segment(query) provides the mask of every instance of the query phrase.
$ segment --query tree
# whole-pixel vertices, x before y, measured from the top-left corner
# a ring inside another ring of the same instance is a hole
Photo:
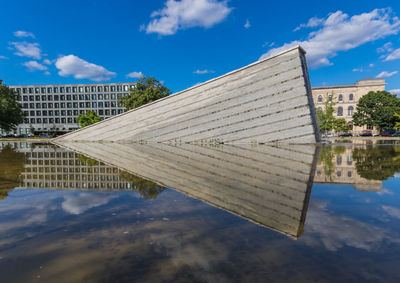
[[[120,171],[120,179],[131,183],[133,189],[139,192],[142,197],[147,200],[152,199],[156,199],[160,193],[161,194],[165,189],[165,187],[160,186],[153,182],[134,175],[129,173],[125,171]]]
[[[119,101],[127,110],[133,109],[146,104],[152,102],[161,98],[169,96],[171,94],[171,90],[170,90],[157,80],[153,77],[142,77],[137,83],[135,88],[131,89],[130,95],[120,98]]]
[[[400,100],[397,96],[390,93],[386,91],[380,91],[374,92],[372,91],[360,98],[357,104],[357,107],[356,111],[353,115],[353,121],[354,125],[359,126],[364,126],[375,127],[380,130],[387,129],[393,129],[397,121],[400,121],[399,117],[395,116],[395,113],[400,113]]]
[[[335,103],[333,101],[333,97],[329,97],[327,93],[326,97],[323,110],[319,109],[316,112],[317,119],[320,131],[326,132],[334,129],[336,124],[336,120],[337,120],[333,115],[334,111],[335,113],[334,107]]]
[[[17,100],[17,93],[12,90],[2,83],[2,80],[0,80],[0,128],[7,132],[16,128],[19,124],[23,122],[24,116],[21,104]]]
[[[338,118],[340,119],[335,119],[335,122],[333,127],[336,132],[346,132],[350,131],[350,127],[346,120],[343,118]]]
[[[85,127],[87,126],[98,122],[102,120],[101,119],[95,111],[87,110],[85,114],[84,115],[82,114],[78,115],[76,119],[80,125],[80,127]]]
[[[20,185],[21,181],[21,174],[24,170],[24,167],[26,162],[26,158],[24,153],[19,152],[13,148],[9,145],[6,145],[0,152],[0,200],[4,200],[8,196],[8,192],[12,190],[16,187]]]

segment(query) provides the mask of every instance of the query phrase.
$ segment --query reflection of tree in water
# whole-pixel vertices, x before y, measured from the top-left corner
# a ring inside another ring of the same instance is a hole
[[[81,154],[78,155],[78,160],[83,164],[85,164],[89,166],[90,167],[100,164],[99,163],[98,161],[91,158],[85,156]]]
[[[131,183],[133,189],[139,192],[142,197],[147,200],[150,199],[156,199],[160,193],[161,194],[165,189],[165,188],[160,186],[155,183],[139,177],[124,171],[121,171],[120,176],[121,180],[123,180]]]
[[[355,148],[353,151],[353,160],[355,160],[357,173],[362,177],[366,179],[375,180],[385,180],[389,178],[389,177],[393,177],[396,172],[400,172],[400,147],[392,146],[371,146],[373,147],[361,148]]]
[[[24,153],[18,152],[9,145],[7,145],[0,151],[0,200],[4,200],[8,196],[8,192],[12,190],[20,184],[20,180],[21,174],[24,169],[25,157]]]
[[[323,146],[320,152],[318,160],[318,164],[322,164],[323,165],[324,173],[326,180],[328,177],[330,182],[331,180],[332,182],[332,173],[333,173],[335,169],[335,165],[333,161],[333,160],[336,155],[340,155],[344,153],[346,149],[345,148],[344,146]]]

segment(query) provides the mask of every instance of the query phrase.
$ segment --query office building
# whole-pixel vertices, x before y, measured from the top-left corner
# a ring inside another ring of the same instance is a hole
[[[88,109],[97,112],[101,119],[105,119],[123,112],[124,108],[118,104],[118,99],[129,94],[131,88],[135,87],[135,83],[102,83],[100,84],[76,84],[54,85],[13,85],[9,87],[18,93],[18,98],[22,106],[25,117],[23,124],[20,124],[14,132],[16,134],[29,134],[32,128],[35,132],[52,131],[72,131],[80,127],[75,118],[80,114],[85,114]]]

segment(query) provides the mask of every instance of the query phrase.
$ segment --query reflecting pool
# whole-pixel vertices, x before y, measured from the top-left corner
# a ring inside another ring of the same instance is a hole
[[[219,145],[82,143],[71,143],[59,147],[48,144],[14,143],[0,143],[0,282],[357,282],[400,282],[398,267],[400,262],[400,146],[395,142],[381,141],[372,143],[317,146]]]

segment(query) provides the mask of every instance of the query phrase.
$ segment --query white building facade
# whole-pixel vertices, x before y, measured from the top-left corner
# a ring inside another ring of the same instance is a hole
[[[124,112],[124,108],[118,103],[118,99],[129,94],[131,88],[135,88],[135,83],[103,83],[101,84],[75,84],[53,85],[11,85],[9,87],[18,93],[18,98],[25,116],[23,123],[18,126],[14,133],[18,135],[30,133],[32,129],[37,132],[52,131],[64,132],[76,130],[79,126],[75,118],[80,114],[85,114],[87,110],[95,111],[102,119],[106,119],[110,117]]]

